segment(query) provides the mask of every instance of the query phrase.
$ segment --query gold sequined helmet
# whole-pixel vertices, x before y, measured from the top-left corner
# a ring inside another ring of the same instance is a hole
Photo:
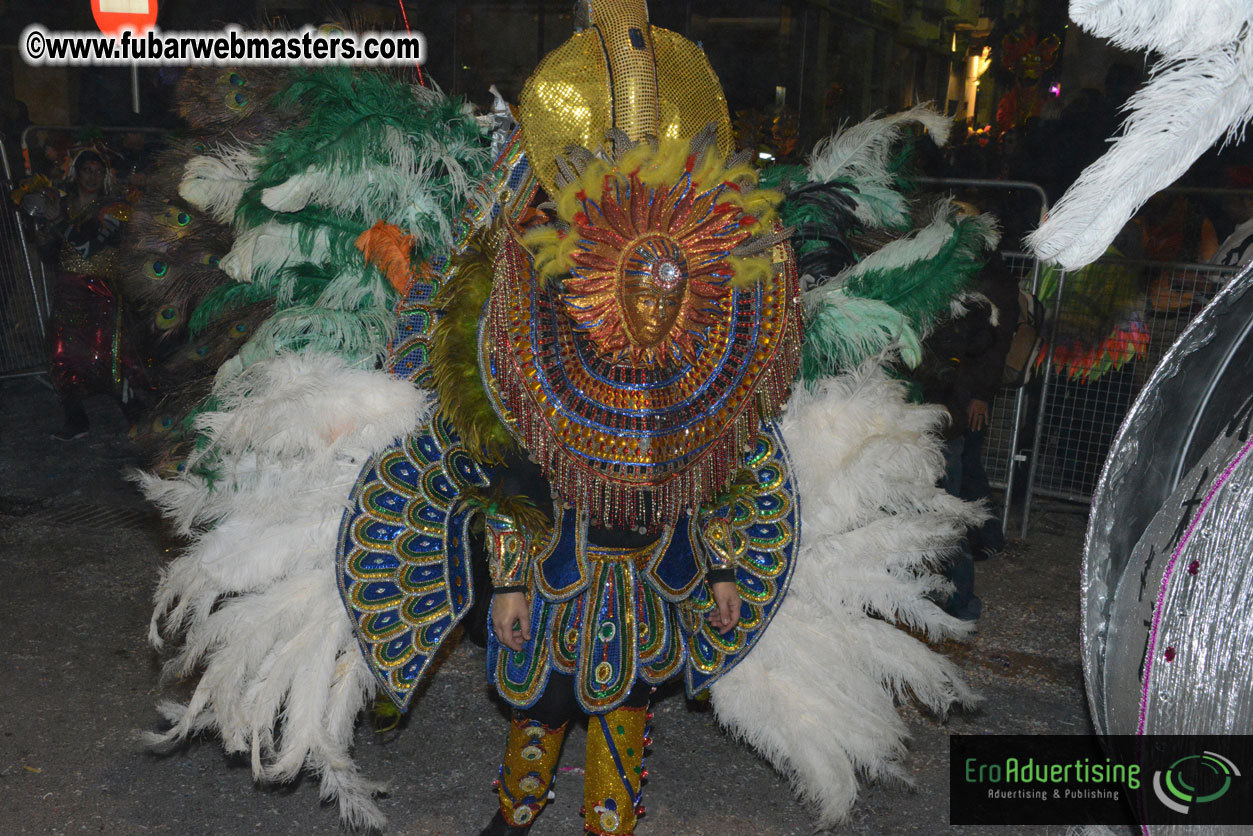
[[[596,149],[614,127],[635,143],[651,138],[691,140],[709,125],[714,126],[717,151],[725,158],[732,153],[734,143],[725,96],[717,77],[700,47],[674,32],[649,25],[645,0],[585,0],[579,4],[576,23],[583,29],[544,58],[524,86],[517,114],[524,128],[524,145],[541,185],[551,194],[555,194],[559,160],[571,146]]]

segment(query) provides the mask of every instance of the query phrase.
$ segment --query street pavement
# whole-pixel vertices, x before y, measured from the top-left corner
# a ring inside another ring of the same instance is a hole
[[[158,570],[180,547],[123,474],[141,464],[116,404],[100,397],[87,403],[93,427],[89,439],[60,443],[49,436],[61,420],[55,397],[37,378],[0,381],[0,672],[0,834],[134,834],[311,836],[342,833],[335,807],[319,803],[317,781],[306,779],[282,788],[257,788],[245,760],[227,757],[213,738],[199,739],[165,756],[146,752],[140,735],[161,726],[155,703],[186,693],[186,684],[160,682],[160,655],[145,640]],[[985,699],[978,710],[939,719],[902,705],[912,733],[906,767],[914,785],[867,785],[847,821],[826,834],[1063,834],[1066,827],[949,827],[947,738],[951,734],[1040,733],[1085,734],[1090,732],[1079,661],[1078,590],[1085,508],[1059,504],[1034,513],[1026,541],[977,567],[977,591],[985,603],[978,634],[969,644],[945,646]],[[356,735],[356,758],[367,776],[389,780],[392,791],[380,801],[395,836],[475,836],[495,807],[491,786],[503,745],[505,713],[485,682],[483,651],[464,641],[445,661],[401,728],[379,734],[365,721]],[[640,836],[789,836],[815,833],[811,815],[769,765],[720,730],[708,708],[669,687],[657,704]],[[580,833],[582,728],[568,742],[554,802],[531,829],[534,836]]]

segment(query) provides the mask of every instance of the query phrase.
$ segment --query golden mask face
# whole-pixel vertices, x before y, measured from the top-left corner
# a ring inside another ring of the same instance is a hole
[[[648,349],[654,348],[669,336],[680,314],[687,292],[687,278],[681,254],[674,243],[660,235],[641,241],[630,251],[621,269],[621,284],[620,303],[627,332],[637,346]]]

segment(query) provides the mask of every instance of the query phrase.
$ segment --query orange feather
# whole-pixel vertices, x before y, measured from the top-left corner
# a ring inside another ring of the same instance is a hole
[[[362,252],[367,262],[377,266],[398,293],[404,294],[410,284],[413,273],[411,258],[413,239],[396,226],[380,221],[360,235],[354,244]]]

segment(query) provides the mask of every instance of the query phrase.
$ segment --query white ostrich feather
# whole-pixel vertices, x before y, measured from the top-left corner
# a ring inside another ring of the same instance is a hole
[[[813,182],[829,182],[838,178],[847,178],[856,184],[858,190],[850,195],[855,203],[854,213],[862,222],[875,227],[897,227],[908,221],[908,208],[905,199],[895,188],[894,176],[887,168],[893,148],[906,124],[918,123],[929,131],[937,145],[946,145],[951,123],[928,105],[920,105],[903,112],[884,117],[871,118],[819,142],[814,148],[808,167],[809,180]]]
[[[1194,56],[1164,61],[1155,66],[1147,85],[1128,100],[1129,116],[1110,150],[1084,171],[1027,241],[1037,256],[1069,270],[1079,269],[1102,255],[1125,224],[1148,198],[1183,175],[1197,158],[1216,142],[1242,139],[1245,126],[1253,114],[1253,39],[1249,35],[1249,3],[1221,3],[1214,6],[1238,5],[1245,10],[1236,39],[1213,45]],[[1135,17],[1127,26],[1141,42],[1156,32],[1158,40],[1175,38],[1168,30],[1176,14],[1184,14],[1183,4],[1156,4],[1151,7],[1171,11],[1171,15]],[[1199,20],[1210,21],[1209,4],[1191,4]]]
[[[998,327],[1000,320],[1000,310],[985,294],[974,291],[963,291],[953,298],[950,304],[950,315],[954,318],[959,318],[965,315],[975,306],[983,306],[988,310],[989,322],[994,327]]]
[[[820,827],[843,820],[857,797],[859,776],[908,778],[899,766],[908,730],[895,709],[895,702],[912,696],[936,712],[976,700],[952,663],[900,628],[907,627],[934,638],[967,636],[972,626],[946,615],[927,596],[948,587],[933,571],[967,525],[981,518],[980,510],[935,488],[943,464],[936,431],[944,415],[939,408],[907,404],[902,386],[871,364],[857,373],[825,381],[815,392],[796,392],[781,424],[796,474],[802,509],[802,545],[788,595],[751,655],[710,689],[718,719],[790,777],[797,793],[817,808]]]
[[[221,223],[228,224],[233,223],[235,212],[245,191],[255,179],[258,160],[249,149],[242,147],[226,147],[218,149],[217,153],[193,157],[187,163],[179,189],[180,196]]]
[[[1128,50],[1149,49],[1169,58],[1199,56],[1233,41],[1253,17],[1253,0],[1122,0],[1071,0],[1069,8],[1070,19],[1094,35],[1110,39],[1115,45]]]
[[[439,143],[416,143],[396,129],[388,127],[381,160],[349,168],[334,166],[312,167],[280,184],[266,189],[261,194],[262,203],[271,210],[284,213],[301,211],[311,204],[334,207],[337,212],[349,217],[370,216],[400,226],[422,245],[452,243],[451,227],[440,207],[452,194],[468,199],[475,191],[475,184],[457,160],[470,154],[470,147]]]
[[[257,363],[218,387],[218,409],[199,418],[198,427],[209,441],[177,479],[164,480],[144,473],[136,477],[149,497],[192,542],[161,574],[149,639],[160,648],[164,635],[181,639],[181,646],[166,664],[167,676],[185,676],[200,671],[198,685],[186,706],[167,702],[161,709],[173,725],[169,732],[149,737],[154,744],[169,744],[201,731],[216,731],[228,751],[249,753],[255,778],[265,781],[289,781],[305,769],[321,775],[322,796],[337,799],[345,822],[354,827],[380,827],[385,820],[371,798],[380,787],[361,778],[348,752],[356,719],[375,691],[374,681],[362,658],[329,565],[347,493],[367,458],[419,424],[428,408],[425,394],[385,373],[355,369],[333,355],[286,355]],[[196,474],[198,464],[214,467],[216,484]]]
[[[290,263],[321,262],[329,259],[330,251],[328,238],[325,228],[314,228],[311,241],[302,242],[302,230],[308,235],[308,228],[302,224],[269,221],[242,233],[235,239],[231,251],[221,259],[220,266],[233,280],[246,283],[268,278]]]
[[[843,288],[837,288],[826,294],[811,308],[807,308],[807,347],[822,346],[815,350],[827,356],[867,358],[879,356],[879,362],[890,362],[889,356],[896,353],[910,369],[921,363],[922,353],[921,339],[905,315],[883,301],[847,295]]]
[[[347,491],[367,457],[418,423],[427,408],[423,393],[382,373],[358,370],[331,356],[288,355],[255,364],[218,386],[219,409],[199,419],[210,444],[177,480],[140,476],[146,492],[194,542],[162,575],[150,637],[159,647],[162,633],[183,639],[167,666],[169,675],[201,674],[189,703],[162,706],[174,728],[151,741],[165,745],[202,731],[218,733],[228,751],[248,753],[258,781],[287,781],[306,769],[320,775],[323,795],[338,800],[346,824],[378,828],[384,819],[371,797],[380,788],[361,777],[349,754],[354,721],[374,692],[374,681],[360,655],[328,565]],[[800,795],[816,804],[823,824],[841,820],[855,799],[860,777],[905,777],[899,766],[907,730],[893,703],[910,696],[938,712],[973,699],[952,665],[896,625],[936,638],[965,635],[971,627],[942,613],[927,596],[946,587],[931,570],[965,525],[980,518],[978,510],[934,488],[943,464],[935,432],[943,410],[905,403],[902,387],[873,366],[796,394],[783,423],[802,497],[803,541],[789,595],[753,653],[712,690],[718,718],[790,775]],[[216,488],[195,474],[197,463],[213,464],[219,476]]]

